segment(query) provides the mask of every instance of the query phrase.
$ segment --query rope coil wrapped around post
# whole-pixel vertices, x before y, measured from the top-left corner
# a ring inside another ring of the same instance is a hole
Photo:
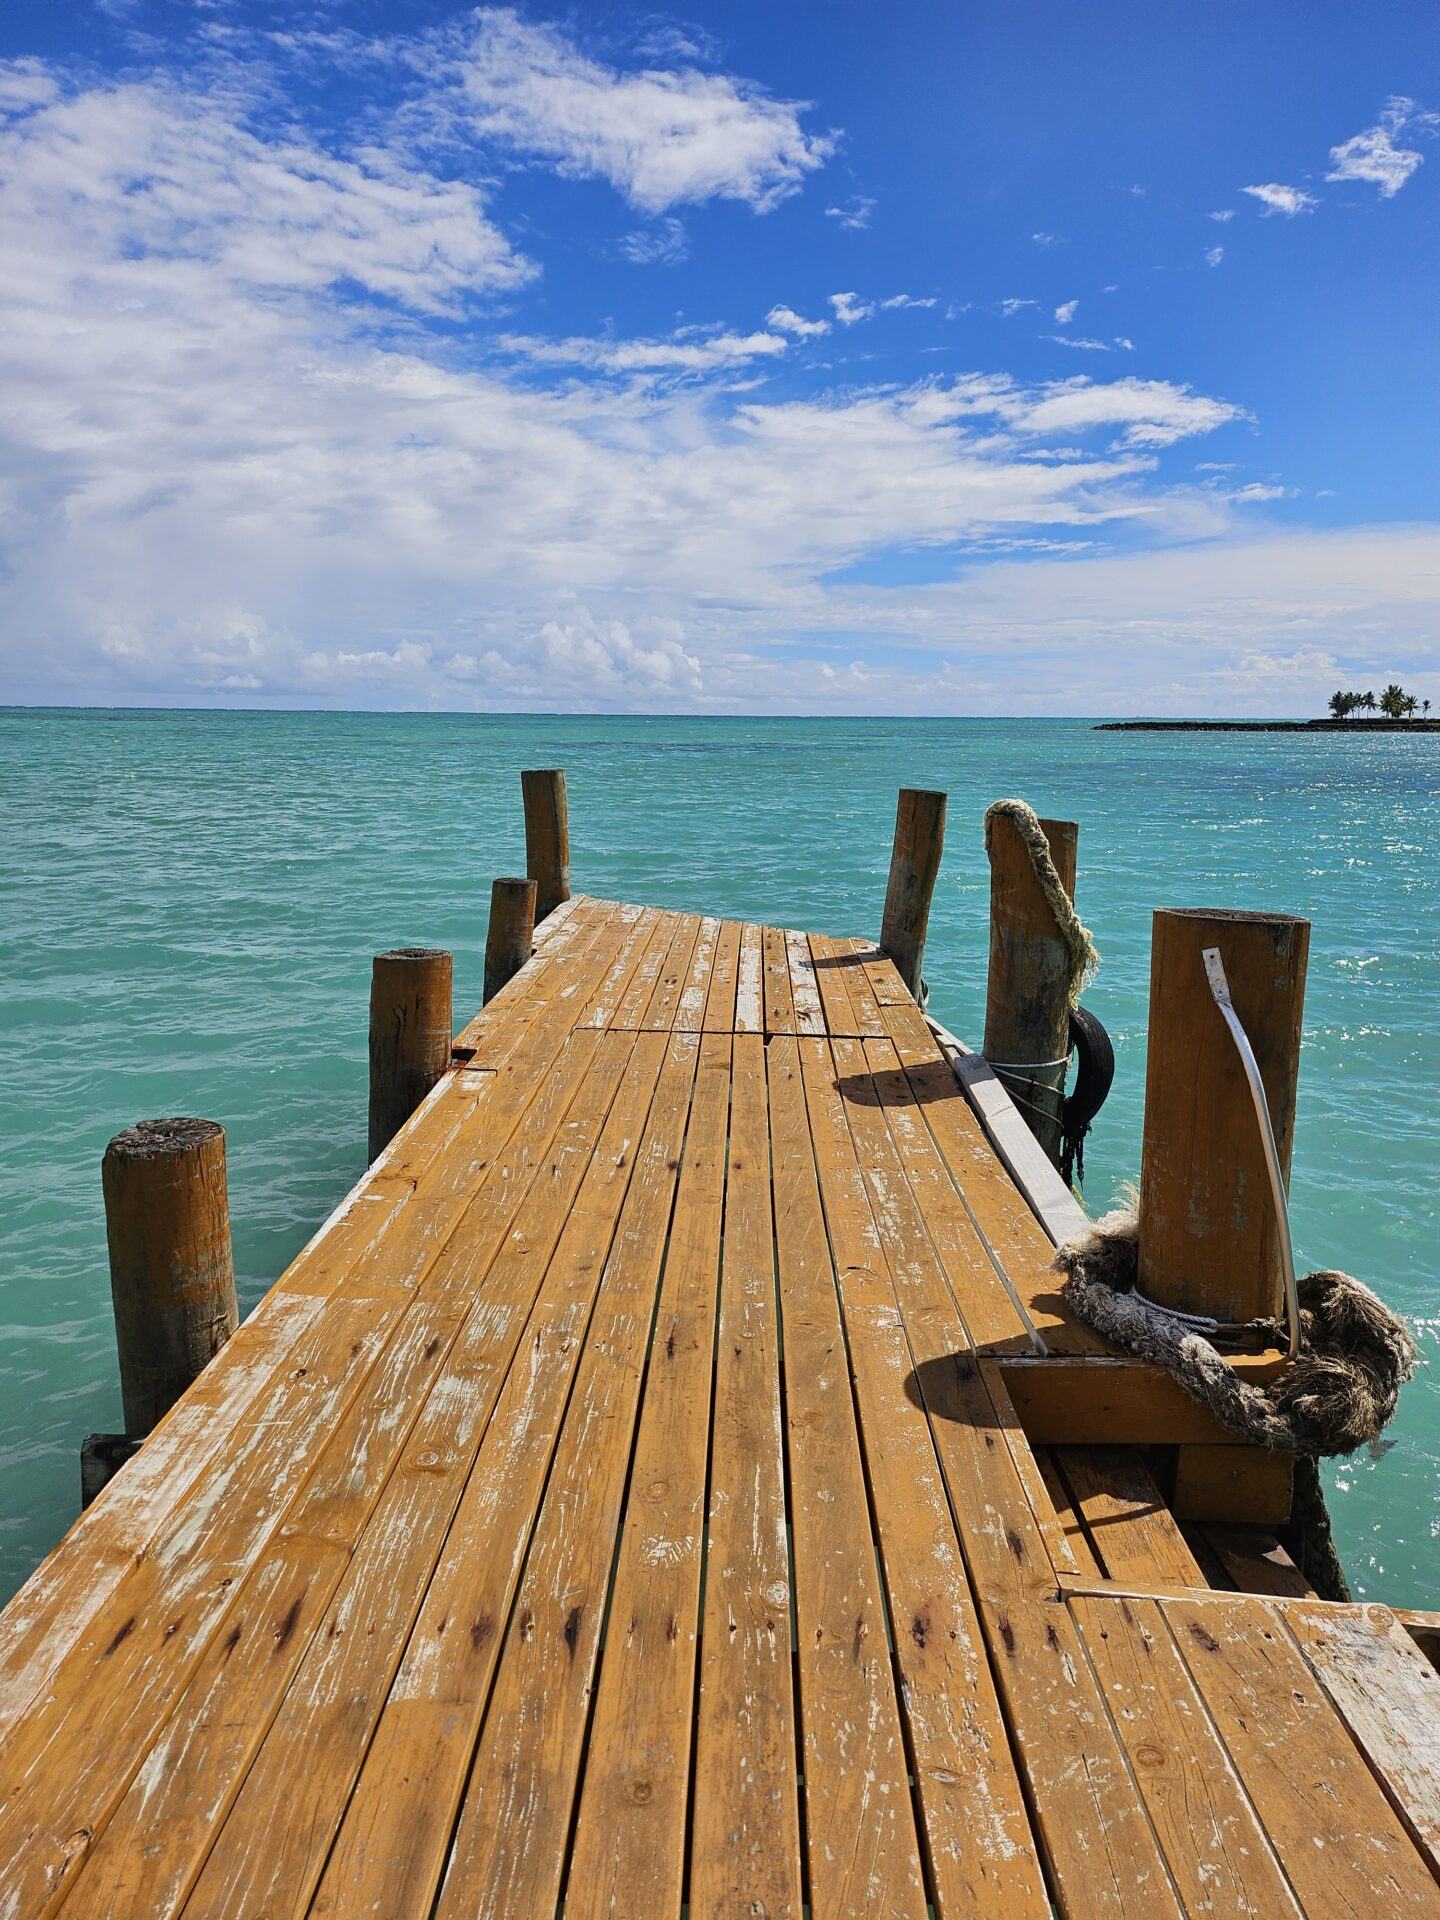
[[[985,1057],[1067,1184],[1083,1178],[1083,1141],[1114,1080],[1114,1054],[1101,1022],[1078,1004],[1080,993],[1098,968],[1099,956],[1090,930],[1080,921],[1072,900],[1077,830],[1074,822],[1042,821],[1025,800],[1010,798],[993,802],[984,815],[984,846],[992,868],[990,977],[987,987]],[[1079,1053],[1079,1067],[1073,1092],[1067,1097],[1064,1084],[1071,1055]],[[1021,1057],[1042,1051],[1047,1058]]]
[[[1262,1319],[1231,1328],[1171,1311],[1137,1292],[1139,1227],[1136,1211],[1127,1207],[1112,1212],[1057,1250],[1052,1267],[1065,1276],[1062,1295],[1078,1319],[1138,1358],[1160,1365],[1228,1431],[1251,1444],[1297,1456],[1297,1564],[1325,1598],[1349,1599],[1348,1587],[1335,1553],[1315,1462],[1319,1457],[1349,1454],[1376,1439],[1394,1415],[1400,1389],[1414,1373],[1418,1350],[1409,1326],[1358,1279],[1336,1270],[1315,1271],[1298,1280],[1302,1351],[1275,1379],[1257,1386],[1238,1378],[1215,1341],[1223,1336],[1259,1336],[1269,1344],[1282,1343],[1285,1332],[1278,1322]]]

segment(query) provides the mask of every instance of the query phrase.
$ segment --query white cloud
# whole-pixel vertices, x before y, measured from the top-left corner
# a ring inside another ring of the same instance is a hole
[[[721,197],[740,201],[763,213],[800,188],[807,174],[821,167],[834,150],[832,138],[807,134],[799,123],[806,104],[772,99],[757,85],[692,67],[623,72],[586,57],[558,27],[527,24],[510,8],[485,8],[474,14],[474,29],[455,60],[467,119],[481,137],[550,162],[564,175],[607,178],[633,204],[651,213]]]
[[[1393,197],[1421,164],[1423,155],[1414,148],[1396,148],[1393,137],[1410,126],[1429,128],[1437,122],[1437,116],[1420,110],[1413,101],[1395,96],[1386,104],[1378,124],[1330,148],[1331,171],[1325,176],[1328,182],[1358,181],[1377,186],[1382,197]]]
[[[1212,268],[1216,268],[1222,263],[1224,256],[1224,246],[1216,245],[1206,250],[1204,257],[1207,265]]]
[[[1279,214],[1289,217],[1312,210],[1317,203],[1315,197],[1303,189],[1278,183],[1244,186],[1241,191],[1261,201],[1265,216]]]
[[[59,87],[57,81],[38,60],[26,58],[0,62],[0,118],[23,113],[41,105],[47,105],[58,97]]]
[[[646,228],[640,229],[623,236],[618,245],[620,253],[634,264],[653,264],[678,265],[688,257],[688,242],[683,222],[673,217],[667,217]]]
[[[1054,319],[1057,324],[1068,325],[1073,319],[1080,303],[1078,299],[1072,299],[1056,307],[1054,311]]]
[[[1214,222],[1225,223],[1233,219],[1235,210],[1230,208],[1210,212],[1208,218]]]
[[[779,331],[802,338],[822,335],[830,331],[830,322],[825,320],[808,320],[786,305],[780,304],[773,307],[766,316],[766,325]]]
[[[706,372],[784,353],[788,342],[778,334],[763,332],[740,335],[729,331],[666,340],[581,338],[551,340],[525,335],[503,334],[497,343],[503,350],[536,363],[585,367],[607,372],[624,373],[652,371]]]
[[[932,309],[938,305],[937,297],[918,297],[902,293],[880,300],[878,304],[881,310],[924,309]]]
[[[1043,336],[1048,340],[1071,348],[1092,351],[1110,351],[1109,343],[1093,338],[1065,335],[1052,335]]]
[[[1042,247],[1047,248],[1060,244],[1060,237],[1050,232],[1039,231],[1032,233],[1031,238],[1034,243]]]
[[[829,300],[839,324],[848,327],[870,317],[874,311],[874,304],[860,302],[854,292],[841,292],[829,295]]]
[[[1000,300],[1000,311],[1004,317],[1013,317],[1024,309],[1031,308],[1038,308],[1039,303],[1032,299],[1011,297]]]
[[[855,195],[848,202],[825,207],[825,217],[837,220],[842,228],[848,230],[862,230],[868,227],[877,201],[874,197]]]

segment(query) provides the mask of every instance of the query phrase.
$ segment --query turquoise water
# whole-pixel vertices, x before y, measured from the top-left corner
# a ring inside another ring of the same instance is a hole
[[[1440,1605],[1440,1290],[1436,1283],[1440,986],[1440,740],[1096,733],[1083,723],[77,712],[0,711],[0,941],[6,982],[0,1027],[0,1599],[15,1588],[75,1517],[80,1438],[120,1425],[100,1196],[99,1159],[109,1135],[140,1117],[194,1113],[226,1123],[241,1308],[250,1308],[364,1166],[369,956],[391,944],[440,943],[455,950],[457,1017],[479,1004],[489,879],[523,868],[518,769],[560,763],[569,769],[575,884],[586,891],[850,934],[875,930],[899,784],[947,787],[950,831],[926,957],[934,1012],[963,1036],[980,1036],[988,882],[979,824],[986,803],[1008,793],[1081,823],[1078,902],[1104,957],[1088,1000],[1116,1039],[1118,1082],[1087,1149],[1087,1201],[1098,1209],[1138,1167],[1151,908],[1199,905],[1294,910],[1314,920],[1292,1201],[1299,1260],[1354,1270],[1422,1325],[1424,1364],[1382,1452],[1330,1470],[1336,1528],[1357,1591],[1398,1604]]]

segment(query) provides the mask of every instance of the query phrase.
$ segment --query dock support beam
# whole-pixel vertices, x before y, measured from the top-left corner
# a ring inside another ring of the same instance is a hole
[[[523,770],[521,777],[525,827],[527,874],[536,884],[534,922],[543,921],[555,908],[570,897],[570,853],[566,777],[563,769]]]
[[[369,1035],[370,1080],[368,1145],[370,1161],[375,1160],[449,1067],[453,1036],[452,1007],[452,955],[444,949],[412,947],[394,949],[375,956],[373,963]]]
[[[989,957],[983,1051],[1048,1158],[1058,1169],[1062,1150],[1061,1116],[1070,1046],[1069,1025],[1072,960],[1037,875],[1034,861],[1013,816],[997,809],[988,823],[988,847],[991,870]],[[1073,902],[1077,873],[1078,827],[1074,821],[1041,819],[1039,823],[1062,887]]]
[[[101,1163],[109,1257],[126,1435],[135,1440],[146,1436],[230,1337],[238,1323],[227,1190],[224,1128],[214,1122],[190,1117],[143,1121],[112,1138]]]
[[[923,1005],[922,967],[930,907],[943,850],[947,795],[943,792],[902,788],[899,793],[893,846],[879,947],[893,962],[909,993]]]
[[[1148,1046],[1139,1209],[1138,1283],[1145,1295],[1168,1307],[1234,1322],[1284,1315],[1281,1255],[1265,1158],[1248,1086],[1233,1042],[1209,988],[1201,953],[1210,946],[1219,948],[1236,1012],[1254,1050],[1263,1080],[1280,1162],[1289,1183],[1309,932],[1308,920],[1276,914],[1163,910],[1154,914]]]
[[[493,882],[484,976],[484,1003],[488,1003],[529,959],[533,949],[534,926],[537,915],[537,884],[534,878],[502,877]]]

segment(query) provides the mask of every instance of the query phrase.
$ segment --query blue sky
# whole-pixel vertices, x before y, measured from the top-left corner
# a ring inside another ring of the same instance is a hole
[[[596,6],[476,10],[425,0],[265,6],[233,0],[10,0],[0,18],[0,698],[81,703],[971,713],[1314,712],[1334,687],[1399,679],[1440,696],[1440,383],[1436,383],[1440,69],[1432,5],[1098,6],[730,5],[673,14]]]

